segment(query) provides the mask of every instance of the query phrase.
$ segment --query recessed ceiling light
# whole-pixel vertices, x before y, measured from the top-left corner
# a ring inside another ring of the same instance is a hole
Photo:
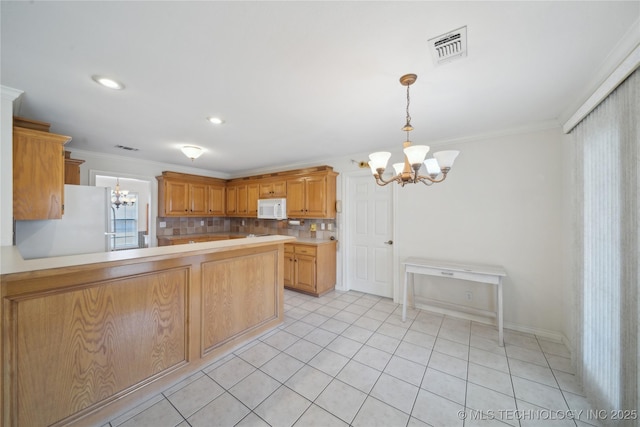
[[[124,89],[125,85],[115,80],[105,77],[97,75],[93,75],[92,79],[99,84],[105,87],[116,90],[120,90]]]
[[[223,122],[225,121],[218,117],[207,117],[207,119],[210,123],[218,125],[225,123]]]

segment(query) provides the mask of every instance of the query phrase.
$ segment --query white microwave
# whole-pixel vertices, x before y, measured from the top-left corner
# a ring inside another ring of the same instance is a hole
[[[287,219],[286,198],[276,198],[272,199],[258,199],[258,213],[257,215],[258,219],[279,219],[277,220]]]

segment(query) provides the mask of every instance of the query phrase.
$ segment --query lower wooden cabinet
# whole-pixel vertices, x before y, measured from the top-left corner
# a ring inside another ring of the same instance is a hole
[[[285,257],[284,284],[286,288],[315,296],[319,296],[335,288],[336,278],[336,241],[329,240],[316,243],[301,243],[285,244]]]
[[[218,235],[216,236],[195,236],[173,237],[158,237],[158,246],[166,246],[184,244],[194,243],[215,241],[220,240],[227,240],[232,237],[225,235]]]

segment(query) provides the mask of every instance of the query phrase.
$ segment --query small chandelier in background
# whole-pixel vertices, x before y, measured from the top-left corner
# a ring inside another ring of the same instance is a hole
[[[129,191],[125,190],[120,190],[119,179],[118,177],[115,189],[111,194],[111,202],[118,210],[121,205],[125,206],[132,205],[136,202],[136,197],[128,195]]]
[[[410,103],[409,88],[417,79],[417,74],[408,74],[400,77],[400,83],[407,88],[406,125],[401,130],[407,132],[407,140],[403,143],[405,158],[403,163],[394,163],[393,167],[396,174],[386,181],[383,177],[388,161],[391,156],[391,152],[376,152],[369,155],[369,165],[377,184],[383,186],[395,181],[402,186],[408,183],[416,183],[420,182],[426,185],[430,185],[444,181],[460,151],[450,150],[433,153],[433,158],[425,159],[430,147],[425,145],[411,145],[409,138],[409,132],[413,130],[409,108]],[[419,171],[424,163],[428,175],[420,175]]]

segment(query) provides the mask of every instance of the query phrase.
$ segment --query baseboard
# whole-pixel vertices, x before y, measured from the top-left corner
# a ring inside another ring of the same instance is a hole
[[[510,322],[504,322],[504,329],[529,334],[555,342],[562,343],[574,354],[574,350],[566,336],[562,332],[527,326]],[[463,319],[485,324],[495,326],[495,319],[476,315],[462,311],[458,311],[421,303],[416,300],[416,308],[431,312],[450,316]]]
[[[556,331],[531,327],[514,323],[508,322],[504,322],[504,328],[523,333],[532,334],[538,337],[546,339],[550,341],[566,344],[568,340],[563,333]],[[572,347],[567,346],[568,350]]]

